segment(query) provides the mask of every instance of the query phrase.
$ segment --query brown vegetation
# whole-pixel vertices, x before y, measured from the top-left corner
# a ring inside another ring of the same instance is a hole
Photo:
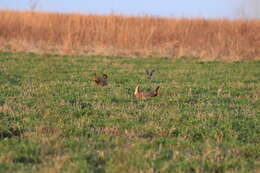
[[[260,59],[260,20],[237,20],[233,21],[221,19],[216,20],[194,19],[178,19],[150,17],[126,17],[115,15],[102,16],[94,15],[67,14],[51,13],[29,12],[0,11],[0,49],[6,51],[21,51],[67,53],[86,54],[120,55],[145,56],[149,55],[177,57],[184,56],[195,56],[205,60],[221,59],[230,60],[253,59]]]

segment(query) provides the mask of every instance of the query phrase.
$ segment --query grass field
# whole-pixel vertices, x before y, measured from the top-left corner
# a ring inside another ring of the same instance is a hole
[[[247,172],[260,172],[260,61],[228,62],[203,62],[193,58],[185,58],[173,59],[165,57],[158,58],[152,57],[135,59],[131,58],[98,56],[87,57],[81,56],[39,55],[31,53],[0,53],[0,172],[119,172]],[[133,96],[134,88],[138,84],[144,89],[150,89],[160,86],[160,92],[157,97],[145,100],[135,100]],[[96,86],[92,81],[92,76],[96,72],[100,75],[103,71],[109,75],[109,85],[105,87]],[[156,69],[153,79],[146,79],[144,69]]]

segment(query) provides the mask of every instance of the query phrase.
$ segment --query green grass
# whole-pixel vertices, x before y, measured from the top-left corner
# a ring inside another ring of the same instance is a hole
[[[138,58],[95,56],[91,57],[50,55],[38,55],[30,53],[0,53],[0,172],[119,172],[249,172],[256,172],[260,170],[260,61],[230,62],[202,62],[192,58],[173,59],[167,58]],[[142,89],[152,89],[160,85],[159,95],[155,98],[143,100],[135,100],[133,96],[134,88],[138,83]],[[103,71],[109,75],[109,85],[105,87],[96,86],[91,79],[95,71],[100,75]],[[144,69],[156,69],[152,79],[146,79]]]

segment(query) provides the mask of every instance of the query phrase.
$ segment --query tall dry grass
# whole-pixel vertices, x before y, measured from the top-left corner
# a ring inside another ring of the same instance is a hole
[[[95,54],[120,55],[136,55],[175,56],[196,56],[206,60],[219,59],[233,60],[246,59],[260,59],[260,20],[240,20],[232,21],[228,20],[182,19],[147,17],[125,17],[117,15],[100,16],[96,15],[65,14],[53,13],[26,12],[0,11],[0,50],[19,51],[58,52],[62,53]]]

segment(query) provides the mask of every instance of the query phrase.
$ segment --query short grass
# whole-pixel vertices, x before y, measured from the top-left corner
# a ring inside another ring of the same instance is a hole
[[[51,55],[38,55],[30,53],[0,53],[0,172],[129,172],[258,172],[260,168],[260,68],[260,61],[230,62],[202,62],[192,58],[171,59],[166,57],[156,58],[152,57],[135,59],[124,57],[115,57],[95,56],[91,57]],[[133,95],[134,88],[138,83],[142,89],[152,89],[159,85],[161,87],[158,97],[145,100],[134,100]],[[105,87],[96,86],[91,79],[94,72],[100,74],[105,71],[109,76],[109,85]],[[144,69],[156,69],[152,79],[146,79]]]

